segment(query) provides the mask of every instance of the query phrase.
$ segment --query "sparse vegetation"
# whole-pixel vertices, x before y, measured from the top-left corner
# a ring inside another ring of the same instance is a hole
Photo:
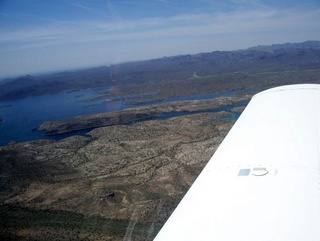
[[[163,224],[172,212],[214,151],[231,125],[222,123],[230,126],[220,133],[221,137],[217,139],[217,134],[210,125],[206,124],[211,120],[224,116],[219,113],[203,113],[196,115],[181,117],[160,121],[150,121],[127,126],[113,126],[94,129],[91,133],[92,138],[77,136],[70,137],[57,142],[43,140],[24,143],[16,143],[0,148],[1,172],[5,178],[1,179],[1,194],[2,212],[0,225],[4,236],[17,237],[36,240],[54,240],[53,233],[57,232],[61,233],[61,240],[77,236],[81,239],[103,240],[101,236],[116,240],[118,236],[125,235],[128,221],[133,219],[135,223],[131,235],[136,240],[152,240]],[[42,236],[47,239],[38,238]]]

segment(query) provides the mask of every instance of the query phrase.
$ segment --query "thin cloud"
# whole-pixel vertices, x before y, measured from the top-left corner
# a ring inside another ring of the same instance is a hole
[[[84,10],[90,12],[97,12],[97,9],[95,8],[93,8],[83,4],[73,4],[71,5],[82,10]]]
[[[47,28],[40,27],[36,29],[11,32],[8,31],[0,36],[0,45],[5,42],[30,42],[35,41],[38,45],[42,40],[46,46],[73,42],[85,42],[123,40],[134,40],[167,37],[172,38],[179,37],[189,37],[202,35],[223,34],[242,32],[256,32],[256,33],[281,29],[288,31],[310,30],[319,31],[318,23],[320,22],[320,9],[315,9],[307,12],[303,12],[295,10],[281,11],[270,10],[264,11],[238,11],[230,13],[221,13],[212,15],[204,14],[181,15],[163,19],[159,18],[144,19],[133,21],[123,21],[119,23],[108,23],[95,21],[83,22],[60,22],[58,26],[47,27]]]

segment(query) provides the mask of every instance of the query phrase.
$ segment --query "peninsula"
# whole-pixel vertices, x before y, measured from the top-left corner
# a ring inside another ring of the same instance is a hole
[[[195,112],[203,112],[211,111],[218,112],[229,107],[229,109],[239,104],[246,105],[251,97],[250,95],[245,95],[241,96],[223,97],[206,100],[178,101],[141,107],[132,108],[114,112],[95,114],[77,117],[71,119],[59,121],[53,121],[45,122],[35,130],[44,131],[45,135],[55,135],[69,132],[105,126],[128,124],[133,122],[145,120],[168,113],[176,113],[177,115],[180,113],[191,114]]]

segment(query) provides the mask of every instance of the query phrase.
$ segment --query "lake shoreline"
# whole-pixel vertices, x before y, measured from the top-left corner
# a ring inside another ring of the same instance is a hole
[[[245,96],[231,97],[221,97],[209,100],[178,101],[159,104],[126,109],[121,111],[80,116],[66,120],[54,121],[48,121],[41,124],[36,130],[43,131],[45,135],[57,135],[75,131],[95,128],[99,127],[132,123],[153,118],[157,119],[157,117],[163,116],[162,120],[166,118],[164,115],[167,114],[167,118],[181,115],[195,114],[202,112],[214,112],[225,111],[227,107],[230,110],[240,104],[245,105],[250,99],[252,95],[243,95]]]

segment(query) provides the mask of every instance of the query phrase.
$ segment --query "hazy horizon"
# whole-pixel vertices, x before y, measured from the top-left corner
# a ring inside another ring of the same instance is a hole
[[[146,60],[147,61],[153,59],[159,59],[159,58],[179,56],[179,55],[172,55],[170,56],[162,56],[153,58],[136,60],[129,60],[117,63],[112,63],[96,65],[89,65],[73,67],[65,68],[62,67],[57,69],[42,70],[37,72],[28,72],[14,75],[6,76],[1,76],[1,72],[0,75],[0,82],[8,79],[12,79],[30,75],[31,76],[38,76],[47,75],[64,72],[72,72],[96,68],[105,67],[109,65],[121,64],[126,63],[142,61]],[[315,41],[319,41],[317,40],[305,40],[307,41],[299,42],[293,42],[279,43],[275,43],[268,45],[260,45],[260,44],[252,46],[248,46],[247,48],[231,50],[214,50],[206,52],[189,53],[185,53],[179,54],[182,55],[186,55],[190,54],[192,55],[202,53],[208,53],[216,51],[236,51],[245,50],[252,47],[267,46],[277,45],[288,44],[296,44]]]
[[[83,0],[58,1],[20,0],[2,0],[0,4],[0,78],[14,77],[29,74],[41,74],[45,73],[88,68],[113,64],[179,55],[206,52],[245,49],[253,46],[303,42],[309,40],[320,40],[319,34],[320,30],[320,2],[314,0],[298,1],[235,0],[223,1],[196,0],[178,1],[156,0],[152,1],[144,0],[136,1],[116,0],[96,0],[88,2]]]

